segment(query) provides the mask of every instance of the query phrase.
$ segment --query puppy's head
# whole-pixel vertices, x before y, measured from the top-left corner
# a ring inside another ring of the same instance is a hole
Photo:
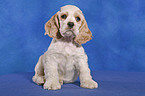
[[[77,43],[80,45],[87,42],[87,41],[91,40],[92,34],[90,30],[89,29],[84,16],[82,12],[78,7],[70,5],[65,5],[67,6],[61,7],[61,10],[59,11],[53,16],[52,17],[45,25],[45,32],[46,30],[45,34],[46,34],[53,38],[60,39],[63,37],[64,38],[68,38],[72,39]]]

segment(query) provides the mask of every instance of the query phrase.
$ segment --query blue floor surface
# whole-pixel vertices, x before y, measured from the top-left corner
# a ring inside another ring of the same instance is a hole
[[[60,90],[54,90],[56,91],[50,90],[45,90],[41,87],[43,86],[39,86],[34,83],[33,83],[31,79],[34,73],[32,72],[23,73],[19,73],[4,75],[0,75],[0,96],[145,96],[145,72],[128,72],[104,71],[93,71],[92,73],[93,79],[99,83],[99,88],[95,89],[87,89],[81,88],[79,87],[80,83],[81,82],[77,81],[71,84],[64,84]]]

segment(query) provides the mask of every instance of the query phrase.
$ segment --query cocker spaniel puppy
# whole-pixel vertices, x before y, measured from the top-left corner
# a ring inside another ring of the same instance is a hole
[[[44,84],[43,87],[44,89],[53,90],[60,89],[62,84],[65,83],[70,83],[74,82],[77,78],[79,75],[81,87],[93,89],[98,87],[98,85],[93,79],[92,81],[92,77],[90,74],[90,70],[88,66],[88,58],[84,51],[84,48],[80,45],[84,43],[85,43],[90,40],[91,40],[92,34],[87,25],[86,21],[82,12],[78,7],[70,5],[68,5],[61,7],[61,10],[56,13],[45,25],[45,34],[53,38],[53,39],[47,51],[42,55],[41,55],[35,68],[35,74],[32,79],[33,81],[39,85]]]

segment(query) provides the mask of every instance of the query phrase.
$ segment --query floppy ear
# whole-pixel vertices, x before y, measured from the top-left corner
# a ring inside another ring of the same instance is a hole
[[[82,21],[82,23],[79,29],[79,35],[76,36],[75,41],[77,43],[80,45],[87,42],[88,41],[92,39],[91,36],[92,38],[92,34],[88,27],[88,26],[85,19]]]
[[[53,38],[58,38],[59,39],[60,38],[59,27],[59,20],[58,16],[59,10],[55,15],[51,17],[51,18],[45,25],[45,35],[47,35]]]

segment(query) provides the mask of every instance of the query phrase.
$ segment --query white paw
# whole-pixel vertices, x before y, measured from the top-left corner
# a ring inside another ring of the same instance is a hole
[[[44,76],[33,76],[32,80],[34,80],[32,81],[39,85],[45,84],[44,83]]]
[[[59,81],[46,81],[43,86],[44,89],[53,90],[61,89],[61,83],[60,85]]]
[[[81,82],[81,87],[86,88],[93,89],[94,88],[98,88],[98,83],[93,80],[85,80]]]

